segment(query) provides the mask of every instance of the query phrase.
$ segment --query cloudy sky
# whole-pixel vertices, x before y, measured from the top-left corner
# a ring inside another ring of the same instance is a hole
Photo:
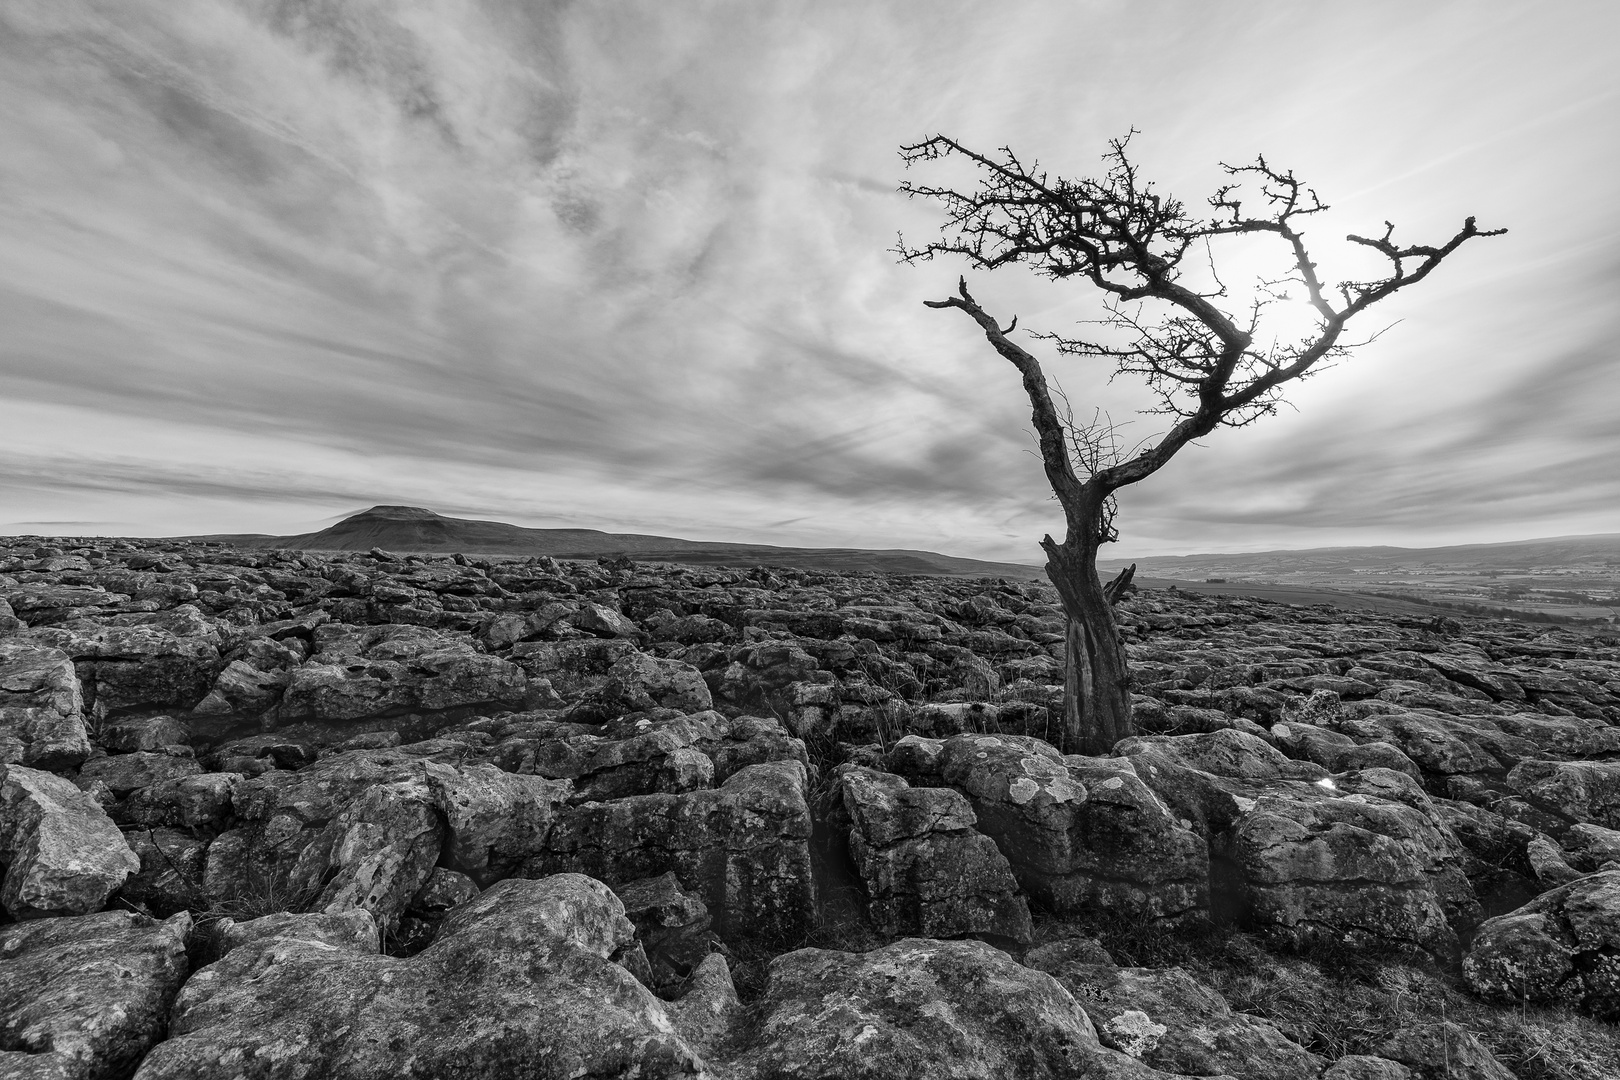
[[[1218,432],[1122,500],[1122,555],[1371,543],[1422,544],[1620,531],[1620,8],[1609,2],[1155,2],[1151,0],[545,3],[540,0],[7,0],[0,8],[0,531],[34,533],[295,532],[384,501],[512,522],[802,545],[903,546],[1030,562],[1059,517],[1044,487],[1018,379],[961,314],[921,306],[950,292],[961,266],[897,264],[895,235],[923,242],[939,227],[937,208],[900,197],[898,145],[941,130],[986,150],[1003,143],[1065,175],[1092,172],[1108,137],[1137,127],[1136,155],[1161,187],[1197,204],[1220,180],[1217,164],[1263,153],[1307,178],[1335,208],[1307,234],[1327,275],[1358,270],[1341,237],[1395,221],[1400,239],[1443,241],[1470,213],[1510,234],[1469,244],[1428,281],[1367,318],[1382,339],[1292,395],[1295,408],[1248,429]],[[1030,329],[1070,331],[1096,311],[1081,288],[1040,282],[1014,269],[972,278],[985,307]],[[1141,397],[1094,365],[1052,357],[1048,366],[1080,411],[1129,420]],[[1270,268],[1248,247],[1216,257],[1232,276]],[[1143,416],[1122,429],[1132,440],[1154,436],[1163,421]]]

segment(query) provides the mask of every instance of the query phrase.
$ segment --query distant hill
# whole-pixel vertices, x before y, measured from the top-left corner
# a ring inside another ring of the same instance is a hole
[[[1047,580],[1042,566],[974,560],[910,549],[803,548],[690,540],[655,535],[611,533],[587,529],[535,529],[494,521],[447,517],[423,508],[385,505],[370,508],[318,532],[290,536],[218,535],[189,538],[225,542],[245,548],[289,548],[328,551],[365,551],[375,547],[400,552],[509,556],[547,555],[578,560],[623,553],[641,561],[734,566],[760,565],[848,571]],[[1272,583],[1268,598],[1313,604],[1365,585],[1364,575],[1397,571],[1522,572],[1542,568],[1593,567],[1613,573],[1620,569],[1620,533],[1427,548],[1340,547],[1236,553],[1099,559],[1099,571],[1108,577],[1133,561],[1138,565],[1138,582],[1151,587],[1196,581],[1200,590],[1260,596],[1262,583]],[[1313,588],[1309,597],[1282,593],[1303,585]],[[1231,585],[1204,582],[1233,576]],[[1405,609],[1410,602],[1391,601]]]
[[[375,547],[400,552],[521,556],[548,555],[559,558],[592,559],[602,555],[625,554],[642,561],[716,565],[752,565],[907,574],[1045,579],[1041,567],[958,558],[927,551],[898,549],[795,548],[692,540],[641,534],[617,534],[585,529],[533,529],[500,522],[447,517],[426,509],[402,506],[375,506],[318,532],[289,536],[255,534],[191,537],[253,549],[282,548],[329,551],[365,551]]]
[[[1568,568],[1580,566],[1620,566],[1620,534],[1594,534],[1497,543],[1424,548],[1374,547],[1340,547],[1241,553],[1146,557],[1137,559],[1113,557],[1099,559],[1099,566],[1114,569],[1136,561],[1140,573],[1169,578],[1197,579],[1210,574],[1251,574],[1264,577],[1297,574],[1333,575],[1426,568],[1481,572],[1508,572],[1544,568]]]

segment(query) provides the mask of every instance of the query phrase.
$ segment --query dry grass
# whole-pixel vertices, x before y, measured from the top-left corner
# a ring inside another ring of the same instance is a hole
[[[306,911],[316,897],[315,891],[296,889],[287,884],[284,876],[253,868],[228,895],[216,898],[206,906],[191,909],[196,929],[188,946],[188,954],[194,968],[218,959],[220,947],[218,925],[224,919],[243,922],[273,914]],[[199,884],[194,889],[195,895],[205,895]]]

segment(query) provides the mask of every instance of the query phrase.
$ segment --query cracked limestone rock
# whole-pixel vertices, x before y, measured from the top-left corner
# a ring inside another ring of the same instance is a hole
[[[807,781],[804,765],[793,759],[743,767],[719,787],[676,794],[650,794],[582,804],[561,810],[547,839],[545,852],[526,861],[519,873],[533,877],[562,872],[586,873],[616,886],[673,870],[684,886],[701,896],[722,936],[802,933],[812,916],[814,895],[809,844],[813,824],[805,796]]]
[[[329,914],[357,908],[367,911],[382,925],[392,925],[426,881],[438,860],[445,829],[427,784],[412,780],[371,786],[356,798],[302,851],[290,875],[291,887],[300,895],[318,894],[311,907]]]
[[[771,963],[757,1028],[734,1066],[738,1075],[811,1080],[888,1080],[895,1077],[927,1077],[945,1080],[984,1080],[1088,1077],[1145,1080],[1165,1075],[1100,1043],[1090,1020],[1068,991],[1049,975],[1024,967],[984,942],[907,939],[863,955],[807,948],[780,956]]]
[[[636,1076],[649,1080],[704,1076],[705,1064],[676,1027],[663,1003],[611,958],[634,938],[620,903],[604,885],[578,874],[536,880],[505,879],[447,916],[434,943],[413,957],[399,960],[348,944],[328,944],[289,924],[285,932],[238,944],[222,959],[193,975],[174,1003],[168,1040],[155,1047],[142,1063],[135,1080],[211,1080],[224,1076],[250,1080],[303,1076],[335,1080],[393,1080],[399,1076],[502,1077]]]
[[[145,1051],[164,1036],[171,1002],[187,973],[186,940],[192,923],[184,912],[162,922],[125,910],[80,916],[42,919],[0,927],[0,1075],[27,1080],[117,1080],[128,1075]]]
[[[80,915],[99,910],[128,876],[140,870],[140,861],[101,806],[88,794],[56,775],[16,765],[0,765],[0,859],[7,867],[0,889],[0,905],[16,920],[62,915]]]
[[[683,890],[673,871],[632,882],[614,889],[636,929],[638,942],[642,945],[648,960],[652,986],[657,987],[679,983],[693,973],[711,954],[711,918],[705,904],[694,894]]]
[[[27,632],[31,640],[58,648],[73,659],[82,689],[85,711],[101,720],[134,709],[190,709],[204,699],[221,665],[217,634],[201,619],[175,621],[170,625],[105,625],[86,630],[36,628]]]
[[[427,782],[436,806],[446,822],[446,835],[442,861],[450,868],[466,874],[481,887],[512,873],[522,861],[542,851],[559,808],[573,793],[569,781],[508,773],[489,765],[469,765],[459,768],[431,762],[426,767]]]
[[[1572,1000],[1591,1013],[1605,1019],[1620,1019],[1620,870],[1610,870],[1579,878],[1543,894],[1517,910],[1482,922],[1463,965],[1464,978],[1473,992],[1488,1000],[1504,1004]]]
[[[843,803],[853,823],[849,838],[850,855],[866,884],[873,922],[884,935],[916,934],[941,938],[984,932],[1028,942],[1031,932],[1030,914],[1006,860],[991,839],[973,829],[976,819],[965,797],[949,788],[911,788],[902,777],[854,766],[842,766],[839,777]]]
[[[1172,736],[1123,740],[1117,749],[1130,756],[1138,776],[1205,838],[1222,868],[1221,880],[1212,883],[1214,905],[1228,916],[1248,921],[1267,934],[1296,943],[1312,940],[1386,940],[1416,944],[1443,958],[1456,955],[1458,930],[1470,928],[1479,918],[1479,904],[1462,869],[1462,847],[1409,778],[1392,770],[1371,769],[1345,777],[1346,790],[1325,774],[1312,783],[1285,775],[1304,763],[1289,761],[1257,739],[1251,740],[1274,756],[1234,763],[1191,742],[1206,736]],[[1224,769],[1216,774],[1187,762]],[[1232,743],[1249,736],[1227,731]],[[1374,795],[1351,789],[1358,786],[1383,793]]]
[[[978,819],[978,829],[993,838],[1027,892],[1058,912],[1078,912],[1102,906],[1152,918],[1195,917],[1207,910],[1209,869],[1207,844],[1178,820],[1127,760],[1063,756],[1044,741],[1025,736],[957,735],[939,744],[938,763],[940,779],[966,794]],[[909,750],[921,750],[921,740],[912,743]]]
[[[1202,1076],[1229,1075],[1250,1080],[1315,1080],[1327,1062],[1286,1037],[1272,1022],[1233,1010],[1220,994],[1182,969],[1119,968],[1101,958],[1049,946],[1025,959],[1054,975],[1074,996],[1098,1025],[1101,1041],[1168,1073]]]
[[[91,749],[83,713],[83,697],[72,659],[59,649],[22,642],[0,640],[0,763],[16,763],[41,769],[70,768],[84,762]]]

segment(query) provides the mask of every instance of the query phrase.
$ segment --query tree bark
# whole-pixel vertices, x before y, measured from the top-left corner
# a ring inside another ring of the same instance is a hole
[[[1064,752],[1098,756],[1108,754],[1116,742],[1134,734],[1126,659],[1111,606],[1112,596],[1130,582],[1127,574],[1111,590],[1105,590],[1094,567],[1099,545],[1110,538],[1108,499],[1114,489],[1147,476],[1163,462],[1145,453],[1122,466],[1102,470],[1083,483],[1075,474],[1064,423],[1053,404],[1043,370],[1035,357],[1008,338],[1012,325],[1005,330],[971,298],[964,278],[958,282],[958,296],[941,301],[923,301],[930,308],[960,307],[978,322],[992,346],[1020,371],[1031,408],[1045,474],[1064,511],[1068,530],[1062,546],[1046,536],[1041,543],[1048,556],[1048,575],[1059,591],[1068,620],[1063,742]],[[1196,418],[1183,421],[1160,445],[1166,461],[1186,439],[1207,432],[1213,424],[1200,412]]]
[[[1048,538],[1042,544],[1048,555],[1047,574],[1059,592],[1067,618],[1065,698],[1062,751],[1098,757],[1108,754],[1119,740],[1135,735],[1130,696],[1130,683],[1126,658],[1109,598],[1095,570],[1096,546],[1077,543],[1072,537],[1060,546]]]

